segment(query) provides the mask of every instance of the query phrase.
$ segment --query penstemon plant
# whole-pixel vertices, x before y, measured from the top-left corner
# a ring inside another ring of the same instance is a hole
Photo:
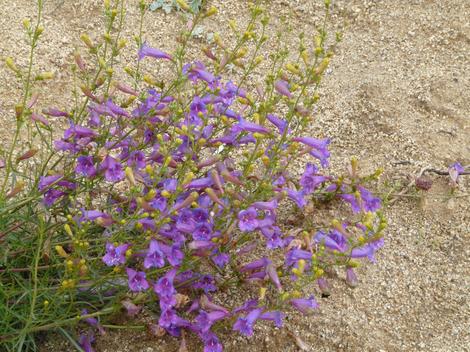
[[[319,306],[310,289],[315,283],[322,294],[328,294],[330,274],[337,268],[344,270],[346,280],[352,287],[359,283],[354,270],[362,257],[374,262],[374,254],[382,245],[386,222],[380,211],[380,201],[365,187],[381,173],[361,177],[354,157],[346,174],[338,177],[328,173],[330,139],[305,134],[318,96],[317,90],[335,47],[327,47],[326,23],[331,3],[325,0],[325,21],[315,38],[313,51],[306,46],[303,35],[294,61],[283,46],[272,56],[265,82],[250,91],[250,77],[265,59],[260,54],[268,39],[265,33],[270,19],[259,5],[250,6],[250,20],[245,30],[238,31],[233,46],[215,35],[214,45],[203,49],[207,62],[187,62],[186,55],[193,30],[206,18],[218,13],[214,7],[195,13],[178,39],[179,45],[174,53],[165,53],[142,40],[142,29],[136,39],[138,62],[135,69],[126,68],[131,84],[114,79],[115,61],[125,45],[120,33],[124,17],[124,0],[105,1],[106,30],[103,43],[95,43],[85,34],[81,38],[88,50],[87,56],[98,63],[93,69],[79,52],[75,53],[74,75],[83,82],[80,87],[84,100],[75,92],[74,104],[63,110],[49,109],[36,113],[34,103],[26,103],[32,96],[29,73],[18,121],[29,119],[37,131],[30,139],[39,138],[46,152],[34,176],[28,176],[30,187],[14,190],[22,174],[16,164],[33,156],[14,157],[17,136],[10,151],[6,153],[4,190],[11,186],[12,190],[2,195],[0,208],[4,256],[0,270],[3,320],[0,339],[14,351],[35,346],[30,334],[57,329],[78,348],[92,352],[93,332],[114,327],[105,323],[105,317],[124,309],[134,317],[144,308],[155,313],[155,321],[150,326],[154,333],[181,336],[184,331],[200,337],[206,351],[222,351],[217,331],[228,325],[239,334],[251,337],[258,321],[269,321],[281,328],[284,316],[294,309],[308,316]],[[162,82],[140,72],[142,59],[172,68],[174,76]],[[326,202],[338,207],[342,215],[319,226],[312,211]],[[221,302],[217,293],[236,288],[244,295],[242,302]],[[49,121],[61,117],[69,123],[62,136],[56,139]],[[85,323],[89,330],[81,335],[77,343],[63,327]],[[291,203],[299,215],[297,224],[285,224],[281,215],[289,211]],[[237,83],[227,77],[227,66],[236,67],[240,72]],[[300,176],[292,169],[301,161],[305,167]],[[191,12],[188,3],[178,0],[179,7]],[[142,22],[147,8],[143,1],[140,5]],[[43,3],[39,2],[38,27]],[[21,70],[10,64],[22,78]],[[33,40],[32,53],[38,39]]]

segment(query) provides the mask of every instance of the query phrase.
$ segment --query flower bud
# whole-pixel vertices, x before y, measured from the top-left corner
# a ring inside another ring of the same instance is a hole
[[[9,68],[16,73],[19,73],[19,69],[18,68],[15,64],[12,58],[11,57],[7,57],[5,60],[5,62],[8,68]]]
[[[191,8],[186,1],[182,0],[176,0],[176,2],[179,6],[181,8],[186,11],[191,12]]]
[[[352,267],[348,267],[346,270],[346,281],[349,286],[353,288],[357,287],[358,285],[358,281],[357,276]]]
[[[73,235],[71,228],[69,224],[65,224],[64,227],[65,232],[73,239],[74,236]]]
[[[214,15],[218,13],[218,11],[216,7],[214,6],[212,6],[206,11],[205,16],[205,17],[209,17]]]
[[[43,72],[36,76],[35,80],[45,80],[54,78],[54,73],[52,72]]]
[[[67,258],[69,256],[65,251],[62,246],[58,245],[54,247],[56,248],[55,249],[59,256],[63,258]]]
[[[91,50],[95,49],[95,48],[88,34],[82,34],[80,37],[80,38],[85,45]]]
[[[29,18],[27,18],[23,19],[23,22],[22,22],[24,29],[29,30],[31,25],[31,22]]]
[[[17,162],[19,162],[25,160],[26,160],[32,157],[36,154],[37,154],[38,150],[39,149],[30,149],[22,155],[17,158]]]
[[[125,169],[125,172],[126,178],[129,182],[131,186],[135,186],[136,182],[135,177],[133,171],[131,167],[127,166]]]

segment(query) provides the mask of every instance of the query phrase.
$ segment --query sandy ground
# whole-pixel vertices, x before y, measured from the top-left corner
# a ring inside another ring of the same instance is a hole
[[[344,36],[320,92],[322,96],[312,133],[318,135],[318,130],[332,138],[332,170],[341,170],[351,155],[358,155],[366,172],[382,166],[385,170],[381,190],[390,190],[390,185],[401,187],[408,184],[425,167],[444,169],[455,160],[470,165],[470,4],[469,0],[347,1],[334,2],[333,24],[345,25]],[[351,291],[339,280],[334,282],[331,297],[320,300],[321,307],[316,315],[307,319],[292,315],[286,326],[303,339],[312,351],[470,351],[470,177],[464,178],[454,197],[449,197],[450,191],[446,177],[430,174],[434,186],[419,198],[401,197],[385,209],[390,224],[384,249],[377,255],[377,265],[361,267],[359,287]],[[55,81],[45,84],[41,104],[66,105],[71,80],[67,70],[74,47],[80,45],[78,37],[85,30],[93,36],[99,36],[100,2],[91,0],[73,1],[49,0],[45,13],[46,39],[39,48],[38,67],[52,69],[59,75]],[[21,20],[32,13],[33,3],[26,0],[9,1],[0,0],[0,57],[14,56],[20,64],[25,61],[27,49],[22,41]],[[285,16],[296,31],[312,34],[321,14],[319,0],[274,0],[267,2],[274,33],[281,17]],[[103,352],[145,351],[177,351],[178,343],[168,338],[157,340],[144,334],[113,331],[98,341],[97,350]],[[298,348],[286,332],[262,326],[253,338],[247,339],[228,334],[224,336],[227,351],[294,351]],[[158,12],[146,16],[145,36],[152,44],[166,50],[172,50],[172,37],[181,25],[176,17]],[[9,139],[14,106],[19,90],[4,66],[0,66],[0,137]],[[245,0],[213,0],[221,12],[206,28],[218,28],[222,34],[228,33],[226,20],[233,17],[242,24],[248,19]],[[137,11],[134,3],[130,2],[125,37],[135,34]],[[52,339],[43,346],[43,351],[68,351],[72,349]],[[133,58],[131,46],[121,65]],[[201,349],[190,345],[189,351]]]

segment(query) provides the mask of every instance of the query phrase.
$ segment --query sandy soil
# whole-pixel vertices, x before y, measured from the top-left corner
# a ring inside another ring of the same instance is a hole
[[[388,191],[392,185],[400,188],[409,184],[424,167],[444,169],[455,160],[470,165],[470,2],[466,0],[422,0],[394,1],[338,0],[334,2],[333,23],[339,27],[345,24],[344,36],[320,92],[322,96],[312,133],[322,132],[332,138],[332,170],[341,170],[351,155],[358,155],[366,172],[382,166],[385,170],[381,190]],[[312,351],[470,351],[470,176],[463,179],[453,198],[446,177],[430,174],[434,186],[418,198],[400,197],[385,209],[390,224],[384,249],[377,256],[377,265],[361,267],[359,288],[351,290],[340,280],[334,282],[331,297],[320,300],[321,307],[316,315],[307,319],[292,315],[286,326],[305,341]],[[67,69],[74,47],[80,45],[78,37],[84,30],[97,37],[100,33],[99,20],[102,2],[93,0],[71,1],[49,0],[45,14],[46,39],[40,46],[37,67],[53,69],[59,78],[45,85],[41,104],[66,105],[71,79]],[[23,64],[28,50],[22,41],[21,20],[32,13],[33,5],[29,0],[0,1],[0,58],[11,55]],[[312,34],[321,14],[319,0],[274,0],[266,2],[272,18],[272,33],[285,16],[295,30]],[[113,331],[98,340],[97,350],[102,352],[141,351],[146,352],[177,351],[178,343],[168,338],[157,340],[144,334]],[[225,338],[227,351],[294,351],[299,349],[286,331],[260,326],[257,334],[251,340],[228,334]],[[181,27],[176,15],[159,12],[147,14],[144,34],[151,44],[171,51],[173,34]],[[4,66],[0,66],[0,136],[8,139],[14,115],[13,109],[19,90]],[[248,19],[245,0],[213,0],[221,13],[206,26],[228,36],[227,19],[234,18],[241,24]],[[135,33],[137,13],[135,1],[129,1],[125,36],[130,38]],[[43,346],[43,351],[70,351],[70,347],[52,339]],[[134,57],[135,48],[131,45],[121,64]],[[189,351],[201,349],[190,345]]]

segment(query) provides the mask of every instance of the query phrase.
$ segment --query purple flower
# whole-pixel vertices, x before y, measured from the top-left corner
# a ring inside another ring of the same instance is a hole
[[[223,351],[223,347],[218,338],[213,332],[208,331],[207,333],[201,334],[200,335],[204,343],[204,352],[221,352]]]
[[[317,307],[318,309],[318,304],[313,296],[309,297],[311,298],[305,299],[292,299],[288,302],[298,310],[304,314],[311,314]]]
[[[240,230],[244,232],[248,232],[253,231],[258,227],[257,212],[255,209],[250,207],[250,208],[240,211],[238,215],[238,221],[239,219],[238,225]]]
[[[207,210],[205,209],[199,208],[197,208],[193,210],[193,216],[192,216],[195,222],[199,224],[207,222],[207,221],[209,218],[209,214]]]
[[[337,230],[331,230],[327,235],[321,231],[317,232],[314,238],[315,242],[319,243],[323,243],[327,248],[341,252],[346,252],[349,247],[348,243],[345,237]]]
[[[130,290],[134,292],[144,291],[148,289],[149,288],[149,284],[146,279],[146,275],[145,272],[138,272],[130,268],[126,268],[126,270],[128,277],[128,285]]]
[[[92,352],[96,351],[92,348],[92,343],[93,343],[95,339],[92,333],[90,332],[86,333],[88,334],[81,334],[78,342],[81,348],[86,352]]]
[[[105,179],[110,182],[116,182],[122,180],[125,176],[125,174],[122,168],[122,166],[117,160],[112,157],[108,155],[101,164],[100,166],[100,170],[105,172]]]
[[[281,134],[284,134],[286,130],[288,125],[287,121],[283,120],[272,114],[267,114],[266,116],[269,121],[274,125],[277,127]],[[287,131],[290,132],[290,130]]]
[[[165,179],[163,182],[163,187],[166,191],[171,192],[172,192],[176,191],[177,187],[177,179],[169,178],[170,179]]]
[[[272,263],[269,263],[266,268],[266,272],[271,281],[272,281],[278,290],[281,291],[282,289],[282,288],[278,274],[276,269]]]
[[[48,189],[44,194],[43,202],[46,207],[51,207],[58,199],[64,195],[65,195],[65,192],[58,190],[52,189]]]
[[[348,267],[346,270],[346,281],[349,286],[353,288],[357,287],[358,283],[358,279],[357,276],[352,267]]]
[[[199,223],[201,224],[197,224],[192,234],[194,240],[207,241],[211,239],[213,233],[212,226],[211,224],[207,223]]]
[[[161,249],[158,241],[153,239],[150,242],[149,248],[147,252],[147,254],[144,261],[144,268],[147,269],[154,267],[159,268],[163,267],[165,264],[164,254]]]
[[[131,152],[129,157],[127,161],[127,164],[132,167],[134,167],[137,169],[141,169],[145,167],[146,166],[145,159],[145,154],[141,151],[135,151]]]
[[[328,167],[328,159],[330,154],[327,148],[330,143],[330,139],[317,139],[310,137],[296,137],[291,140],[296,141],[306,145],[313,148],[310,152],[311,155],[320,160],[322,167]]]
[[[283,80],[278,80],[277,82],[276,80],[274,87],[275,89],[278,93],[287,97],[291,99],[292,95],[289,89],[289,85],[287,81]]]
[[[102,259],[103,262],[108,266],[115,266],[123,264],[125,264],[126,260],[126,252],[130,246],[129,244],[123,244],[118,246],[114,246],[112,243],[108,242],[106,244],[106,252]]]
[[[50,176],[42,176],[41,175],[40,180],[38,185],[39,191],[43,191],[48,187],[58,180],[64,176],[61,175],[54,175]]]
[[[201,178],[193,180],[188,184],[185,187],[185,188],[190,189],[204,189],[212,186],[213,185],[213,181],[211,177],[204,177],[206,178]]]
[[[239,123],[233,126],[232,131],[237,132],[241,131],[248,132],[264,134],[266,134],[270,133],[269,129],[266,128],[258,124],[247,121],[243,119],[240,119]]]
[[[306,169],[304,173],[301,178],[300,183],[302,187],[305,194],[310,194],[322,183],[329,179],[328,178],[324,176],[320,175],[317,174],[318,170],[314,165],[309,163],[308,165],[307,163]]]
[[[312,253],[308,251],[300,249],[294,248],[293,247],[286,255],[285,262],[288,267],[297,266],[299,260],[304,260],[308,263],[310,263],[312,258]]]
[[[253,335],[253,327],[257,320],[260,316],[262,312],[262,308],[258,308],[253,310],[244,317],[239,317],[236,321],[233,327],[233,330],[239,332],[243,335],[248,336],[248,337]]]
[[[458,162],[456,162],[449,166],[448,172],[451,179],[454,183],[458,183],[458,181],[460,174],[464,173],[465,171],[464,167]]]
[[[85,176],[92,177],[96,174],[96,169],[94,165],[94,161],[92,156],[79,156],[77,159],[77,164],[75,170],[77,173]]]
[[[285,189],[285,190],[287,193],[288,198],[295,202],[299,208],[303,208],[306,204],[305,195],[302,191],[299,191],[291,189]]]
[[[240,272],[247,272],[254,271],[266,268],[267,265],[271,263],[271,262],[268,258],[264,257],[260,259],[258,259],[256,260],[248,264],[247,264],[240,268]]]
[[[259,201],[252,204],[251,207],[262,210],[267,210],[273,212],[277,209],[278,203],[276,199],[272,199],[274,200],[263,202]]]
[[[368,258],[371,262],[375,262],[374,253],[384,245],[384,240],[382,237],[381,239],[368,243],[365,245],[361,247],[354,248],[351,252],[351,257],[353,258],[357,258],[368,257]]]
[[[264,313],[260,315],[259,319],[262,320],[264,320],[273,321],[276,327],[281,328],[283,324],[282,320],[283,320],[284,315],[282,312],[278,311],[273,311],[269,312],[264,312]]]
[[[365,212],[374,212],[381,207],[381,203],[380,199],[375,197],[367,190],[363,186],[358,186],[359,194],[359,200],[356,195],[350,194],[342,194],[338,196],[346,201],[350,203],[353,212],[357,213],[362,210]]]
[[[177,269],[172,269],[166,273],[166,275],[159,279],[157,283],[153,287],[155,293],[159,296],[160,300],[160,306],[163,308],[173,307],[176,303],[176,299],[175,296],[177,292],[173,284],[174,279],[176,275]]]
[[[106,333],[103,327],[95,317],[87,317],[89,318],[84,318],[84,321],[91,326],[97,328],[100,334],[103,335]],[[81,315],[84,316],[88,315],[89,313],[87,309],[83,309],[81,312]]]
[[[141,60],[146,57],[152,57],[158,59],[165,59],[172,60],[172,57],[168,54],[164,52],[154,48],[148,46],[147,43],[143,43],[138,53],[138,57],[140,61]]]
[[[179,249],[177,245],[167,246],[169,245],[161,244],[160,246],[168,261],[172,266],[177,266],[181,264],[183,260],[184,256],[184,253]]]
[[[189,209],[183,209],[179,214],[176,220],[176,228],[180,231],[187,233],[194,231],[195,227],[195,223],[193,219],[193,214],[191,210]]]
[[[215,284],[215,279],[210,275],[202,275],[193,285],[194,288],[199,289],[203,289],[206,294],[211,291],[215,291],[217,290],[217,286]]]
[[[213,262],[220,268],[222,268],[226,265],[227,265],[230,259],[230,257],[228,254],[224,253],[219,253],[213,256],[212,257]]]
[[[203,333],[207,333],[215,322],[219,320],[221,320],[228,316],[228,313],[223,311],[218,310],[207,313],[206,311],[202,310],[200,310],[200,314],[196,317],[194,326],[195,325],[197,329],[197,330]]]

